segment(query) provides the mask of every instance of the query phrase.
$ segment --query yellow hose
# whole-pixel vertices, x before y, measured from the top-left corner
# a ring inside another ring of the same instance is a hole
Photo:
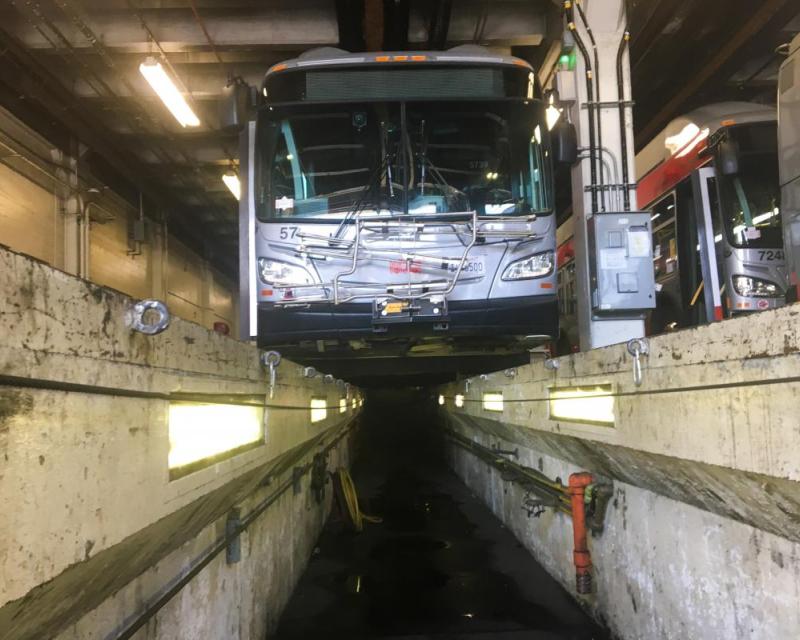
[[[702,280],[701,282],[693,296],[690,303],[690,307],[694,306],[700,294],[704,287],[704,283]]]
[[[357,493],[354,484],[350,475],[346,469],[340,469],[338,474],[342,491],[347,507],[350,516],[356,531],[362,531],[364,522],[378,523],[382,522],[382,518],[365,514],[359,508]]]

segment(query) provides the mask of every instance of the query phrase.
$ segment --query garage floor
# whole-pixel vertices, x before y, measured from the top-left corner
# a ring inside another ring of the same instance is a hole
[[[419,407],[430,407],[429,399],[409,393],[372,397],[368,402],[353,474],[364,512],[383,517],[382,524],[368,524],[361,535],[350,533],[334,512],[280,622],[276,638],[287,640],[297,638],[472,638],[597,640],[609,637],[589,619],[571,597],[536,562],[478,499],[447,469],[431,423],[433,416]]]

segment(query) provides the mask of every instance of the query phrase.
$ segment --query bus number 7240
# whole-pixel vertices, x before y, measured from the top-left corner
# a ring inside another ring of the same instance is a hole
[[[780,250],[759,250],[759,258],[762,262],[766,260],[769,261],[777,260],[784,261],[784,252]]]

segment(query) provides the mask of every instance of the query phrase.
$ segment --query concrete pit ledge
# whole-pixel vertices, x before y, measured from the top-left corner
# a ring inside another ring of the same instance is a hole
[[[310,494],[308,469],[315,454],[326,448],[328,468],[347,466],[349,437],[360,410],[350,400],[342,413],[339,409],[345,391],[337,385],[303,377],[302,368],[286,360],[279,364],[275,391],[265,412],[265,442],[179,477],[170,477],[168,413],[171,398],[215,402],[262,402],[268,398],[267,376],[258,349],[174,317],[166,332],[150,337],[130,331],[123,320],[132,300],[0,247],[0,477],[0,636],[4,638],[113,638],[176,578],[188,569],[223,531],[228,512],[237,507],[243,515],[263,502],[300,467],[307,472],[243,535],[242,563],[226,565],[224,552],[148,624],[145,638],[173,638],[192,626],[219,631],[205,637],[231,637],[230,628],[250,628],[249,637],[262,637],[276,619],[306,561],[330,506],[330,490],[319,504]],[[311,423],[310,399],[325,399],[327,417]],[[201,593],[220,591],[218,604],[202,603]],[[239,588],[250,590],[241,607],[234,604]],[[361,397],[353,387],[350,399]]]
[[[540,356],[514,372],[499,372],[444,386],[439,391],[444,401],[441,411],[444,426],[475,443],[504,450],[519,449],[516,462],[564,482],[573,471],[588,471],[614,488],[603,533],[591,540],[596,589],[584,602],[619,638],[767,638],[800,636],[800,426],[797,414],[800,380],[800,304],[649,339],[649,355],[642,360],[643,380],[638,388],[633,381],[633,360],[624,344],[559,358],[556,368],[546,367]],[[455,441],[450,449],[452,466],[566,588],[575,591],[570,517],[556,512],[530,519],[523,508],[525,492]],[[588,414],[582,423],[550,416],[550,388],[591,388],[610,384],[614,401],[614,424],[599,425]],[[484,407],[485,394],[502,394],[502,408],[495,404]]]

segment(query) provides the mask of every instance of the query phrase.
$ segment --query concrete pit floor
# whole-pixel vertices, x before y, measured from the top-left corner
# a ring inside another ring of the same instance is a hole
[[[414,391],[374,394],[368,400],[357,441],[352,473],[363,512],[383,517],[382,524],[366,524],[363,533],[350,532],[338,514],[336,505],[305,571],[283,614],[274,638],[282,640],[315,638],[478,639],[574,640],[607,639],[609,634],[596,626],[569,594],[532,557],[514,537],[447,467],[429,393]]]

